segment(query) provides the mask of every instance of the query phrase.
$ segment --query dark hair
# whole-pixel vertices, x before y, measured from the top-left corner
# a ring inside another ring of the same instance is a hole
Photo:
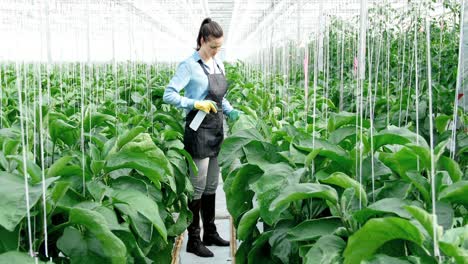
[[[216,37],[214,38],[219,38],[223,36],[223,31],[221,27],[218,23],[214,21],[210,18],[205,18],[201,24],[197,39],[197,46],[196,50],[198,51],[200,49],[201,45],[201,38],[203,37],[204,41],[208,41],[206,40],[211,36]]]

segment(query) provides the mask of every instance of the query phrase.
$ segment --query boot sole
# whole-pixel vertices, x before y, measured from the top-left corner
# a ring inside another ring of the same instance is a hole
[[[214,257],[214,254],[208,255],[202,255],[198,254],[195,252],[191,250],[188,250],[187,248],[187,252],[190,253],[191,253],[197,256],[202,257]]]
[[[206,246],[213,246],[226,247],[230,246],[230,244],[224,245],[219,245],[212,243],[208,243],[204,242],[202,243]]]

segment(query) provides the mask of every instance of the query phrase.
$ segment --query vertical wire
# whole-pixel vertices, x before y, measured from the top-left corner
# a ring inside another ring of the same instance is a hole
[[[430,173],[431,183],[432,209],[433,231],[433,238],[434,256],[440,257],[438,245],[437,228],[436,202],[435,191],[436,193],[435,184],[435,178],[434,149],[433,116],[433,112],[432,108],[433,104],[432,99],[432,75],[431,66],[432,68],[431,59],[430,32],[430,25],[429,16],[430,15],[426,14],[426,31],[427,59],[428,88],[429,110],[429,126],[430,146],[431,164]]]
[[[462,0],[461,11],[461,15],[459,23],[460,32],[459,43],[458,65],[457,78],[455,93],[454,98],[454,103],[453,122],[451,138],[452,138],[452,145],[450,149],[450,157],[455,160],[456,140],[456,130],[457,122],[458,100],[458,96],[463,79],[464,65],[463,61],[464,55],[463,43],[464,35],[463,26],[464,28],[464,14],[465,4],[466,0]]]
[[[361,185],[362,183],[363,144],[362,139],[363,141],[363,85],[365,78],[365,57],[366,43],[367,21],[367,0],[361,0],[360,21],[359,47],[359,53],[358,55],[359,59],[358,68],[358,74],[359,98],[360,103],[359,110],[359,115],[360,123],[359,127],[360,131],[359,148],[359,181]],[[362,208],[362,193],[359,189],[359,208]]]
[[[419,78],[418,57],[418,25],[418,21],[416,17],[415,21],[414,30],[414,46],[415,68],[415,101],[416,123],[416,134],[419,135]],[[418,155],[417,162],[417,171],[419,172],[420,168],[420,164],[419,157]],[[417,136],[416,139],[416,143],[419,147],[419,136]],[[419,4],[418,12],[417,17],[420,13],[420,6]]]
[[[42,185],[43,215],[44,241],[45,247],[44,245],[45,254],[46,258],[49,258],[48,249],[48,243],[47,220],[46,193],[45,178],[44,146],[44,136],[47,134],[43,127],[42,114],[42,88],[43,87],[39,86],[40,91],[39,92],[39,127],[40,135],[41,157],[41,175]],[[49,11],[48,2],[44,1],[44,10],[45,21],[44,25],[46,34],[45,39],[46,43],[47,55],[46,74],[47,78],[47,104],[50,108],[51,96],[51,91],[50,68],[52,59],[51,52],[50,34]],[[54,153],[52,153],[53,158]],[[48,119],[48,117],[45,118]]]
[[[21,139],[22,143],[23,168],[24,178],[24,185],[27,214],[27,230],[28,234],[29,254],[32,257],[36,256],[33,250],[32,231],[31,225],[30,204],[29,192],[28,175],[26,161],[27,160],[26,153],[26,146],[24,136],[24,131],[25,115],[22,103],[22,89],[20,81],[20,77],[18,73],[19,71],[19,65],[16,61],[16,75],[17,81],[16,83],[18,95],[18,100],[20,116]]]

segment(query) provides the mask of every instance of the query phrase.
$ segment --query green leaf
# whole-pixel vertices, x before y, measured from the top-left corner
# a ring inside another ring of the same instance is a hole
[[[436,213],[438,224],[442,226],[445,230],[452,228],[454,215],[454,211],[453,207],[450,203],[441,201],[436,201]]]
[[[356,127],[354,126],[346,126],[348,127],[343,127],[339,128],[331,133],[330,134],[329,139],[330,143],[334,144],[338,144],[345,139],[356,134]]]
[[[185,150],[183,149],[178,149],[177,151],[183,155],[186,159],[187,160],[194,175],[198,175],[198,168],[193,160],[192,156]]]
[[[460,166],[457,162],[450,158],[445,156],[441,156],[438,162],[438,166],[443,169],[447,171],[449,175],[453,182],[457,182],[461,180],[463,176],[463,172],[461,171]]]
[[[431,200],[430,194],[431,190],[431,187],[429,183],[426,178],[422,177],[419,172],[414,171],[410,171],[406,173],[406,174],[410,180],[413,185],[417,188],[426,203],[429,204]]]
[[[172,168],[163,151],[156,146],[147,133],[143,133],[134,138],[132,142],[125,144],[120,151],[109,155],[107,159],[105,170],[107,172],[123,168],[128,168],[135,169],[142,172],[144,176],[148,177],[155,185],[156,187],[160,189],[160,182],[168,182],[167,176],[172,177],[173,173]]]
[[[303,262],[305,264],[329,264],[342,263],[341,258],[342,252],[346,245],[342,238],[334,235],[325,235],[318,239],[318,240],[310,249],[306,255]]]
[[[343,188],[343,189],[352,188],[356,191],[355,192],[356,197],[361,197],[362,201],[363,201],[363,205],[367,205],[367,196],[365,191],[361,184],[347,175],[341,172],[335,172],[328,176],[324,177],[319,177],[318,179],[320,182],[339,186]]]
[[[61,237],[57,241],[57,248],[64,254],[68,257],[71,264],[78,264],[83,262],[93,264],[112,263],[109,256],[104,252],[103,246],[101,242],[93,233],[89,232],[81,232],[73,227],[66,227]],[[112,262],[115,263],[126,263],[121,261],[122,262]],[[122,259],[124,262],[125,260],[123,257]]]
[[[93,210],[97,212],[103,216],[106,221],[108,226],[110,230],[114,231],[117,230],[130,232],[130,229],[128,228],[128,224],[125,222],[121,224],[119,222],[116,214],[113,207],[99,206],[91,210]]]
[[[179,199],[181,203],[179,214],[177,219],[175,223],[168,228],[167,232],[169,236],[178,236],[182,234],[187,228],[191,222],[192,220],[192,216],[189,210],[188,211],[187,202],[188,198],[183,193]]]
[[[71,156],[64,156],[59,159],[48,169],[46,177],[48,178],[51,177],[60,176],[60,173],[66,165],[73,157]]]
[[[335,189],[329,186],[325,185],[310,183],[299,183],[297,184],[289,185],[283,188],[283,189],[278,196],[272,203],[269,208],[270,211],[276,210],[281,207],[283,207],[283,210],[286,209],[291,202],[311,198],[320,198],[328,201],[335,205],[338,201],[338,196]]]
[[[374,255],[371,259],[360,262],[363,264],[409,264],[414,263],[409,261],[400,259],[395,257],[391,257],[386,255],[380,254]]]
[[[230,136],[224,140],[219,154],[218,161],[220,166],[223,167],[227,167],[231,164],[237,159],[238,159],[242,158],[244,154],[242,149],[244,145],[248,144],[249,142],[253,140],[253,138],[247,137],[242,137]]]
[[[91,111],[87,111],[84,121],[83,120],[84,131],[88,132],[93,128],[100,126],[104,127],[108,127],[115,123],[116,123],[116,119],[114,116],[102,113],[95,111],[91,113]]]
[[[242,240],[246,240],[247,238],[250,234],[255,226],[260,215],[260,210],[258,207],[254,208],[253,208],[247,212],[243,215],[240,221],[237,229],[238,239]]]
[[[19,246],[20,236],[20,225],[19,225],[14,229],[16,230],[11,231],[4,229],[1,225],[0,228],[0,238],[1,236],[0,243],[0,253],[6,252],[9,251],[13,251],[18,250]]]
[[[403,207],[409,203],[405,201],[397,198],[386,198],[376,202],[361,210],[356,212],[353,216],[358,222],[362,223],[366,222],[369,218],[382,215],[389,214],[395,214],[401,217],[410,218],[410,215]]]
[[[101,214],[87,209],[79,208],[71,208],[69,215],[69,222],[73,224],[81,225],[85,226],[98,241],[102,250],[101,252],[94,252],[103,257],[107,258],[113,263],[126,263],[126,248],[123,242],[111,232],[105,219]],[[57,246],[72,258],[73,262],[81,260],[83,252],[78,253],[74,250],[74,246],[70,247],[73,243],[68,237],[68,240],[65,232],[64,234],[57,242]],[[73,232],[71,228],[67,228],[69,232]],[[93,251],[93,248],[88,248],[88,250]],[[75,243],[79,243],[79,238]],[[80,235],[79,233],[74,235]]]
[[[154,116],[154,120],[157,121],[159,121],[170,126],[173,129],[178,132],[183,134],[184,132],[184,128],[175,120],[173,116],[166,114],[162,113],[158,113]]]
[[[35,259],[24,252],[12,251],[11,251],[1,254],[0,255],[0,263],[11,264],[15,263],[20,264],[37,264],[37,263],[41,264],[45,264],[45,262],[40,261],[36,262]]]
[[[268,231],[263,233],[254,241],[252,246],[248,254],[248,262],[246,263],[269,263],[271,262],[271,258],[270,254],[271,248],[268,242],[268,241],[273,234],[273,231]]]
[[[347,264],[361,263],[362,260],[365,260],[372,256],[379,248],[387,242],[396,239],[409,240],[421,246],[423,242],[424,237],[417,227],[407,220],[394,217],[389,217],[385,218],[371,219],[360,229],[349,238],[347,246],[344,252],[344,263]]]
[[[279,151],[275,146],[265,142],[257,141],[259,140],[255,140],[250,142],[243,147],[244,152],[248,163],[252,165],[256,165],[264,171],[265,165],[267,166],[274,163],[287,162],[287,160],[277,153]]]
[[[0,172],[0,200],[2,204],[0,212],[0,225],[9,231],[14,231],[16,227],[27,214],[26,199],[24,183],[24,179],[20,176],[15,175],[4,172]],[[42,184],[33,185],[29,185],[29,201],[30,207],[33,207],[38,201],[42,193]],[[47,189],[49,185],[58,179],[58,177],[45,179],[45,188]]]
[[[303,135],[303,136],[295,138],[294,145],[299,149],[304,151],[311,152],[316,149],[320,149],[319,155],[326,157],[336,162],[346,168],[350,168],[354,165],[348,154],[345,150],[338,146],[317,138],[314,141],[311,136],[307,136]],[[312,143],[315,142],[315,145]]]
[[[386,145],[394,145],[392,144],[405,145],[410,143],[424,147],[428,148],[427,142],[424,139],[424,138],[411,131],[406,128],[402,128],[393,126],[386,129],[379,132],[378,134],[374,136],[374,151],[378,150],[381,146]]]
[[[288,238],[292,241],[303,241],[312,240],[317,238],[328,234],[332,234],[336,229],[342,226],[342,222],[341,222],[340,218],[334,217],[329,217],[325,218],[321,218],[317,219],[307,220],[303,222],[291,229],[288,233]]]
[[[118,151],[125,145],[130,142],[147,129],[143,128],[145,127],[137,126],[139,127],[134,127],[134,128],[130,130],[125,132],[122,136],[118,138],[116,145],[117,147],[117,151]]]
[[[41,181],[41,168],[31,160],[27,159],[26,162],[26,166],[28,175],[31,177],[32,183],[37,183]],[[19,165],[18,169],[22,174],[24,173],[23,168],[23,157],[21,156],[10,156],[13,160],[17,161]]]
[[[447,127],[447,126],[449,122],[452,118],[452,116],[444,115],[438,115],[435,119],[435,125],[438,132],[440,134],[446,131]]]
[[[465,206],[468,206],[468,181],[459,181],[451,185],[442,190],[439,194],[438,200],[447,201],[454,203],[461,204]]]
[[[114,203],[114,207],[122,213],[122,218],[126,221],[124,222],[130,223],[133,229],[138,237],[147,242],[151,242],[153,231],[153,224],[145,217],[139,213],[138,213],[136,209],[126,204],[120,203]]]
[[[239,216],[252,208],[252,199],[254,196],[254,192],[250,189],[250,184],[254,184],[255,181],[263,175],[263,171],[257,166],[247,164],[230,174],[228,176],[224,183],[224,190],[226,194],[226,199],[227,207],[230,213],[237,222]],[[244,195],[239,195],[240,192]]]
[[[167,231],[163,221],[160,216],[158,207],[157,203],[144,194],[134,190],[129,190],[115,190],[111,193],[113,200],[114,198],[117,202],[126,203],[148,219],[153,225],[166,243],[167,241]]]
[[[51,117],[49,124],[49,132],[52,142],[57,142],[57,140],[61,140],[66,144],[69,146],[75,144],[78,139],[78,128],[72,125],[61,119],[52,119]]]
[[[446,255],[451,256],[455,258],[457,264],[468,264],[468,225],[464,225],[466,226],[448,230],[444,233],[443,237],[439,240],[439,244],[440,248]]]
[[[423,209],[413,205],[404,206],[404,207],[424,228],[433,239],[434,239],[434,235],[433,228],[434,223],[432,215],[427,212]],[[435,234],[439,237],[441,236],[443,231],[441,226],[437,225],[437,234]]]

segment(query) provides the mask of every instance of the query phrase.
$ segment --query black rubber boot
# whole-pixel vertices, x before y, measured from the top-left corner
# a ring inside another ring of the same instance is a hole
[[[203,239],[203,243],[208,246],[214,245],[219,246],[229,246],[230,242],[221,238],[218,233],[214,222],[215,220],[215,194],[207,195],[203,194],[201,199],[202,203],[201,212],[203,223],[204,230]]]
[[[213,257],[214,255],[204,244],[201,240],[200,235],[200,219],[201,199],[194,200],[189,202],[188,206],[193,215],[192,223],[187,227],[188,233],[187,252],[193,253],[198,256],[203,257]]]

